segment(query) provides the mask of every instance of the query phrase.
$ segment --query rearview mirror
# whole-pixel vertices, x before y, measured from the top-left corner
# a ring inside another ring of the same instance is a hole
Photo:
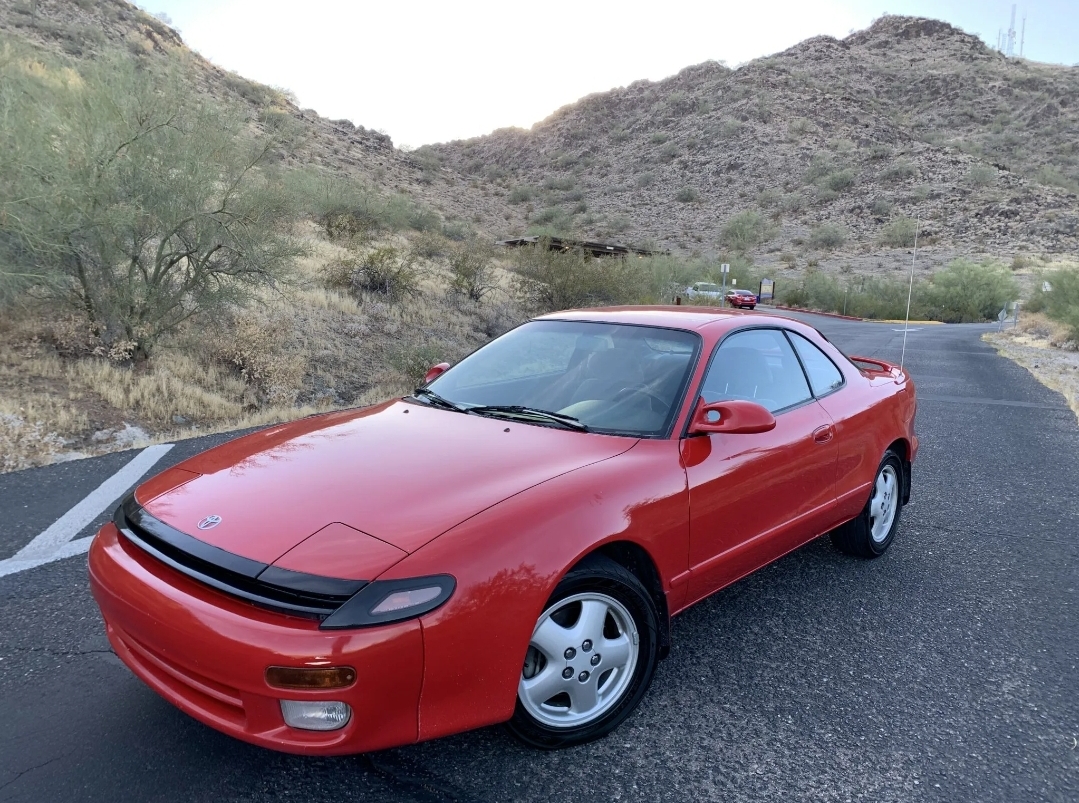
[[[429,383],[439,376],[449,368],[450,368],[450,363],[446,362],[441,362],[429,368],[424,377],[423,384],[425,385]]]
[[[740,434],[750,434],[768,432],[776,427],[775,417],[764,407],[754,402],[743,400],[733,400],[708,403],[701,396],[690,423],[689,434],[717,433]]]

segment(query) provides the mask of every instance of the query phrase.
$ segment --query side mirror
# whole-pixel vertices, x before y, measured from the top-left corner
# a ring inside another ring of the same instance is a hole
[[[446,371],[450,367],[450,363],[446,362],[441,362],[429,368],[424,377],[423,384],[425,385],[429,383]]]
[[[735,400],[706,403],[701,396],[695,410],[688,430],[689,434],[715,433],[746,434],[762,433],[774,429],[776,425],[775,417],[764,407],[754,402],[742,400]]]

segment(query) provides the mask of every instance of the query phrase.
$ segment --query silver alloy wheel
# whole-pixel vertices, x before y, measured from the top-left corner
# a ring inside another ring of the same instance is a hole
[[[633,676],[639,653],[639,636],[632,616],[621,602],[603,593],[590,592],[573,595],[553,603],[540,617],[530,642],[529,656],[519,684],[518,697],[528,713],[539,722],[552,728],[573,728],[592,722],[609,710],[621,699]],[[576,608],[576,615],[567,626],[558,622],[574,615]]]
[[[899,497],[898,489],[899,485],[898,475],[893,465],[888,464],[883,467],[877,477],[869,507],[870,531],[871,537],[875,543],[879,544],[885,541],[892,527],[898,507]]]

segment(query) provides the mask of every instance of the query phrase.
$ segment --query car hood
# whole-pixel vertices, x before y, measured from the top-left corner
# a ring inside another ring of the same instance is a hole
[[[215,547],[270,565],[289,553],[323,553],[330,564],[324,573],[334,576],[332,554],[349,527],[367,551],[381,541],[390,555],[411,552],[462,521],[516,493],[564,473],[624,453],[636,443],[636,439],[579,432],[463,414],[397,400],[371,408],[317,416],[248,435],[189,459],[138,488],[135,499],[154,517]],[[327,541],[321,548],[301,543],[315,534]]]

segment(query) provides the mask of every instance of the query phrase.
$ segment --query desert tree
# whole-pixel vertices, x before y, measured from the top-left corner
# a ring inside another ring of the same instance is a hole
[[[215,102],[194,88],[191,76],[160,71],[119,56],[107,56],[74,70],[38,61],[32,54],[5,48],[0,63],[0,259],[0,282],[10,294],[30,284],[59,303],[79,309],[107,346],[125,343],[135,357],[146,357],[159,337],[191,318],[243,299],[256,285],[277,282],[302,249],[287,230],[295,216],[289,194],[271,167],[278,140],[263,134],[239,108]]]

